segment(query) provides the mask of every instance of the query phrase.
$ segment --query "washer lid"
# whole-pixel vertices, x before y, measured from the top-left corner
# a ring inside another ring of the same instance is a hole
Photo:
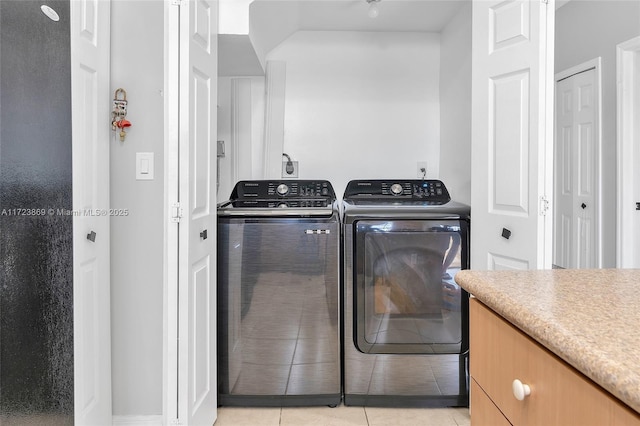
[[[218,216],[241,217],[330,217],[337,213],[337,206],[335,201],[331,201],[327,199],[314,199],[310,200],[304,199],[289,199],[281,201],[271,200],[232,200],[219,204],[217,210]]]

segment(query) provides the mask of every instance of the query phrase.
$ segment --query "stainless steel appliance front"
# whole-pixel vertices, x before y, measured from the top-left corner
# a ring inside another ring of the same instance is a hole
[[[220,210],[218,219],[219,405],[275,406],[288,405],[338,405],[341,400],[339,302],[340,230],[338,213],[331,202],[314,209],[309,207],[310,202],[298,202],[299,209],[286,206],[267,209],[263,207],[247,208],[239,203],[234,207]]]
[[[454,273],[468,267],[469,223],[469,207],[449,201],[448,194],[443,201],[417,199],[411,182],[397,184],[398,196],[390,195],[393,183],[377,186],[388,193],[376,200],[370,193],[359,199],[345,194],[343,222],[344,260],[343,316],[344,320],[344,401],[346,405],[401,406],[468,406],[468,296],[453,280]],[[434,193],[444,185],[432,185]],[[374,180],[367,188],[377,187]]]

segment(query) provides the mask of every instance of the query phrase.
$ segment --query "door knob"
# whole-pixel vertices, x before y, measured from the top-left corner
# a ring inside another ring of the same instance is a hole
[[[208,238],[207,231],[206,229],[201,232],[200,233],[200,238],[204,240],[206,240]]]
[[[88,234],[87,235],[87,239],[92,242],[95,242],[95,239],[97,234],[93,231],[92,231]]]
[[[582,209],[584,209],[588,206],[584,203],[581,204]]]

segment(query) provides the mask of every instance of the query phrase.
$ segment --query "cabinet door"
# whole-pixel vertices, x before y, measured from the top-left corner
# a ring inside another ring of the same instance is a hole
[[[564,425],[640,425],[640,416],[600,387],[528,337],[476,300],[472,299],[470,305],[470,372],[472,376],[512,424],[523,425],[559,424]],[[530,386],[532,393],[521,402],[513,396],[512,383],[515,378]]]
[[[479,385],[472,378],[470,389],[470,403],[472,408],[471,419],[471,426],[511,426],[511,424],[504,416]]]

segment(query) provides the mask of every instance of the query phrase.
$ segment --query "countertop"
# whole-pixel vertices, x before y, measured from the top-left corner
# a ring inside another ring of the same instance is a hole
[[[632,408],[640,414],[640,270],[611,269],[563,270],[510,271],[462,271],[455,275],[455,281],[480,301]]]

